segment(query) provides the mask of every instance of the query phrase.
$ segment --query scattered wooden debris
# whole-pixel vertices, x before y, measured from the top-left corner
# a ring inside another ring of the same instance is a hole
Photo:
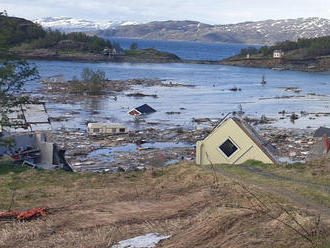
[[[35,208],[25,211],[9,211],[0,213],[0,221],[3,220],[14,220],[27,221],[41,217],[46,215],[47,209],[48,208]]]
[[[231,91],[235,91],[233,92],[240,91],[241,91],[241,88],[239,88],[235,86],[235,87],[228,89]]]
[[[138,97],[136,98],[149,97],[157,98],[159,97],[155,94],[145,94],[137,92],[138,93],[134,93],[126,94],[126,96],[131,97]]]

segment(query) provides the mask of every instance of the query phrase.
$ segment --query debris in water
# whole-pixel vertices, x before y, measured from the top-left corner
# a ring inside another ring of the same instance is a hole
[[[241,91],[241,88],[237,88],[236,86],[230,89],[228,90],[233,91]]]
[[[265,85],[266,83],[265,76],[263,74],[262,78],[261,85]]]
[[[147,104],[144,104],[140,106],[136,108],[135,108],[130,111],[129,112],[130,115],[137,115],[150,114],[156,112],[156,110],[151,107]]]

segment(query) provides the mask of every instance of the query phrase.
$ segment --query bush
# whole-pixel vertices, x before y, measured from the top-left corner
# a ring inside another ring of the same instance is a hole
[[[253,47],[247,47],[249,48],[245,48],[241,49],[240,54],[240,55],[244,55],[244,56],[248,54],[252,55],[255,54],[259,53],[259,50]]]
[[[107,79],[104,71],[98,70],[94,71],[88,68],[84,68],[81,74],[81,80],[80,80],[76,77],[73,78],[69,86],[70,93],[76,94],[80,94],[85,93],[89,95],[100,95],[103,93],[103,89],[105,85],[105,82]]]
[[[133,42],[130,46],[130,50],[136,50],[138,48],[138,44],[135,42]]]

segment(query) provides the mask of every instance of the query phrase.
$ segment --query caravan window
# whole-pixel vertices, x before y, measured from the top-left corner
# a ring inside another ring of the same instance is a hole
[[[100,132],[100,128],[93,128],[93,132],[95,133],[99,133]]]
[[[223,144],[219,146],[220,150],[229,158],[230,156],[238,150],[238,147],[229,139],[227,139]]]
[[[120,128],[119,131],[120,133],[124,133],[125,132],[125,128]]]

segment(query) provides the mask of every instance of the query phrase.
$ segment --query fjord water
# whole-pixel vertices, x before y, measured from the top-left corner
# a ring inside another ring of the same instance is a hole
[[[30,61],[35,63],[42,77],[63,74],[69,81],[74,75],[79,76],[83,68],[98,69],[105,71],[108,79],[157,78],[188,85],[194,85],[194,88],[172,87],[142,87],[136,86],[132,91],[120,93],[116,101],[111,97],[86,99],[85,101],[74,104],[54,103],[47,104],[50,116],[74,116],[73,120],[54,125],[55,129],[61,125],[71,128],[85,128],[86,121],[107,121],[123,123],[132,128],[135,124],[133,120],[127,113],[130,109],[146,103],[155,108],[157,112],[146,117],[147,123],[159,122],[164,128],[176,125],[186,127],[194,127],[192,119],[205,117],[214,118],[219,118],[232,111],[237,111],[239,103],[247,115],[257,117],[264,115],[271,117],[280,118],[279,111],[294,112],[298,114],[302,111],[317,113],[318,112],[329,112],[330,100],[330,73],[312,73],[289,71],[276,71],[272,70],[214,65],[186,64],[142,64],[120,63],[90,63],[47,61]],[[276,125],[284,127],[296,127],[305,128],[309,126],[315,127],[328,124],[330,119],[326,116],[311,120],[307,117],[298,119],[293,125],[288,119],[279,121]],[[227,54],[236,49],[236,53],[242,48],[235,45],[228,45],[227,52],[225,44],[212,44],[203,55],[211,59],[212,47],[219,45]],[[159,98],[137,98],[127,97],[126,93],[141,92],[145,94],[156,94]],[[182,54],[187,52],[192,59],[196,59],[193,53],[184,50],[186,42],[176,42],[181,45]],[[284,90],[288,87],[296,87],[302,90],[298,93]],[[260,85],[263,74],[268,82],[265,86]],[[145,123],[135,128],[146,128],[151,126]],[[240,88],[242,91],[229,91],[234,87]],[[180,114],[169,115],[165,112],[180,112]],[[30,83],[30,89],[41,84]],[[196,49],[204,44],[196,43]],[[190,41],[189,46],[195,46]]]
[[[224,59],[235,55],[239,53],[242,48],[246,48],[248,46],[244,44],[236,44],[214,43],[197,42],[179,41],[171,41],[149,40],[134,39],[122,38],[111,38],[108,40],[118,42],[125,49],[129,49],[132,43],[136,43],[140,49],[154,48],[158,50],[173,53],[180,57],[181,59],[194,60],[207,60],[216,61]],[[249,45],[249,46],[258,48],[260,46],[254,45]]]

